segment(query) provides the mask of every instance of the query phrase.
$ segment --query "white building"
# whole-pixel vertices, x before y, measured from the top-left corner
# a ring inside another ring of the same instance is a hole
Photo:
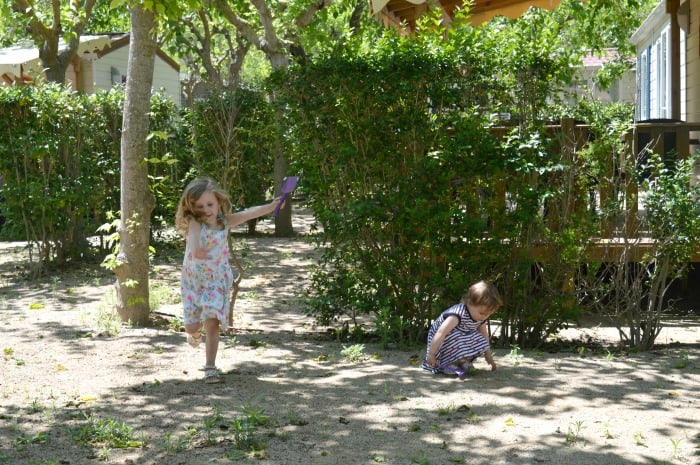
[[[72,85],[74,89],[88,93],[94,93],[97,89],[110,90],[117,84],[126,83],[130,34],[116,34],[92,36],[81,36],[78,52],[66,71],[66,83]],[[43,75],[42,65],[37,47],[31,41],[0,49],[0,85],[25,84]],[[153,90],[161,90],[179,106],[181,102],[180,65],[158,48],[156,55],[153,82]],[[60,43],[59,48],[66,46]]]

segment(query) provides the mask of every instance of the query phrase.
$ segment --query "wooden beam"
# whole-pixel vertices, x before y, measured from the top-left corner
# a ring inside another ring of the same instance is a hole
[[[678,18],[679,0],[666,0],[666,10],[669,15],[670,21],[670,42],[671,54],[670,58],[671,80],[671,101],[669,102],[671,106],[671,118],[675,120],[681,120],[681,62],[680,58],[681,54],[680,35],[680,28]]]

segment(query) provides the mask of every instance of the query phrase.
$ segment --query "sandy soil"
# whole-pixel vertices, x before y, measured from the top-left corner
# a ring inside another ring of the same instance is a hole
[[[428,374],[416,366],[425,349],[387,350],[365,343],[362,360],[352,361],[340,353],[351,344],[336,341],[304,315],[300,297],[313,263],[314,246],[308,239],[242,238],[238,246],[246,272],[236,306],[236,335],[223,338],[218,362],[225,382],[206,386],[202,381],[203,348],[191,349],[182,334],[166,326],[148,329],[121,328],[117,336],[100,335],[110,303],[111,275],[96,267],[68,271],[37,283],[20,279],[22,244],[0,243],[0,367],[0,464],[25,465],[262,463],[271,465],[372,464],[571,464],[700,464],[700,329],[697,321],[675,321],[664,330],[657,351],[626,355],[575,348],[555,353],[495,349],[499,371],[492,373],[482,359],[476,363],[477,372],[464,380]],[[179,316],[178,293],[179,260],[159,261],[152,278],[167,298],[157,311],[165,318]],[[134,429],[126,436],[146,442],[142,447],[122,448],[81,444],[74,437],[110,422]],[[561,337],[614,340],[614,330],[600,327],[569,329]],[[247,435],[263,450],[241,458],[235,449]],[[264,417],[259,425],[247,431],[239,420]],[[310,223],[301,218],[296,230],[307,231]],[[271,230],[270,222],[262,222],[259,230]]]

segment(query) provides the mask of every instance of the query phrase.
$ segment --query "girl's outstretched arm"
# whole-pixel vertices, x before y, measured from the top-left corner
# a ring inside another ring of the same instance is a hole
[[[228,228],[233,228],[247,221],[272,213],[280,202],[280,198],[276,198],[270,203],[252,207],[227,215],[227,224]]]

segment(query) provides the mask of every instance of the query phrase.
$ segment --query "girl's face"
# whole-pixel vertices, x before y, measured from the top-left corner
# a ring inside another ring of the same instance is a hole
[[[470,314],[475,321],[480,321],[485,320],[490,317],[493,312],[490,308],[484,305],[468,305],[468,307]]]
[[[202,215],[205,224],[210,227],[215,227],[217,224],[217,218],[220,208],[218,199],[214,193],[207,191],[202,194],[194,203],[194,208],[197,213]]]

